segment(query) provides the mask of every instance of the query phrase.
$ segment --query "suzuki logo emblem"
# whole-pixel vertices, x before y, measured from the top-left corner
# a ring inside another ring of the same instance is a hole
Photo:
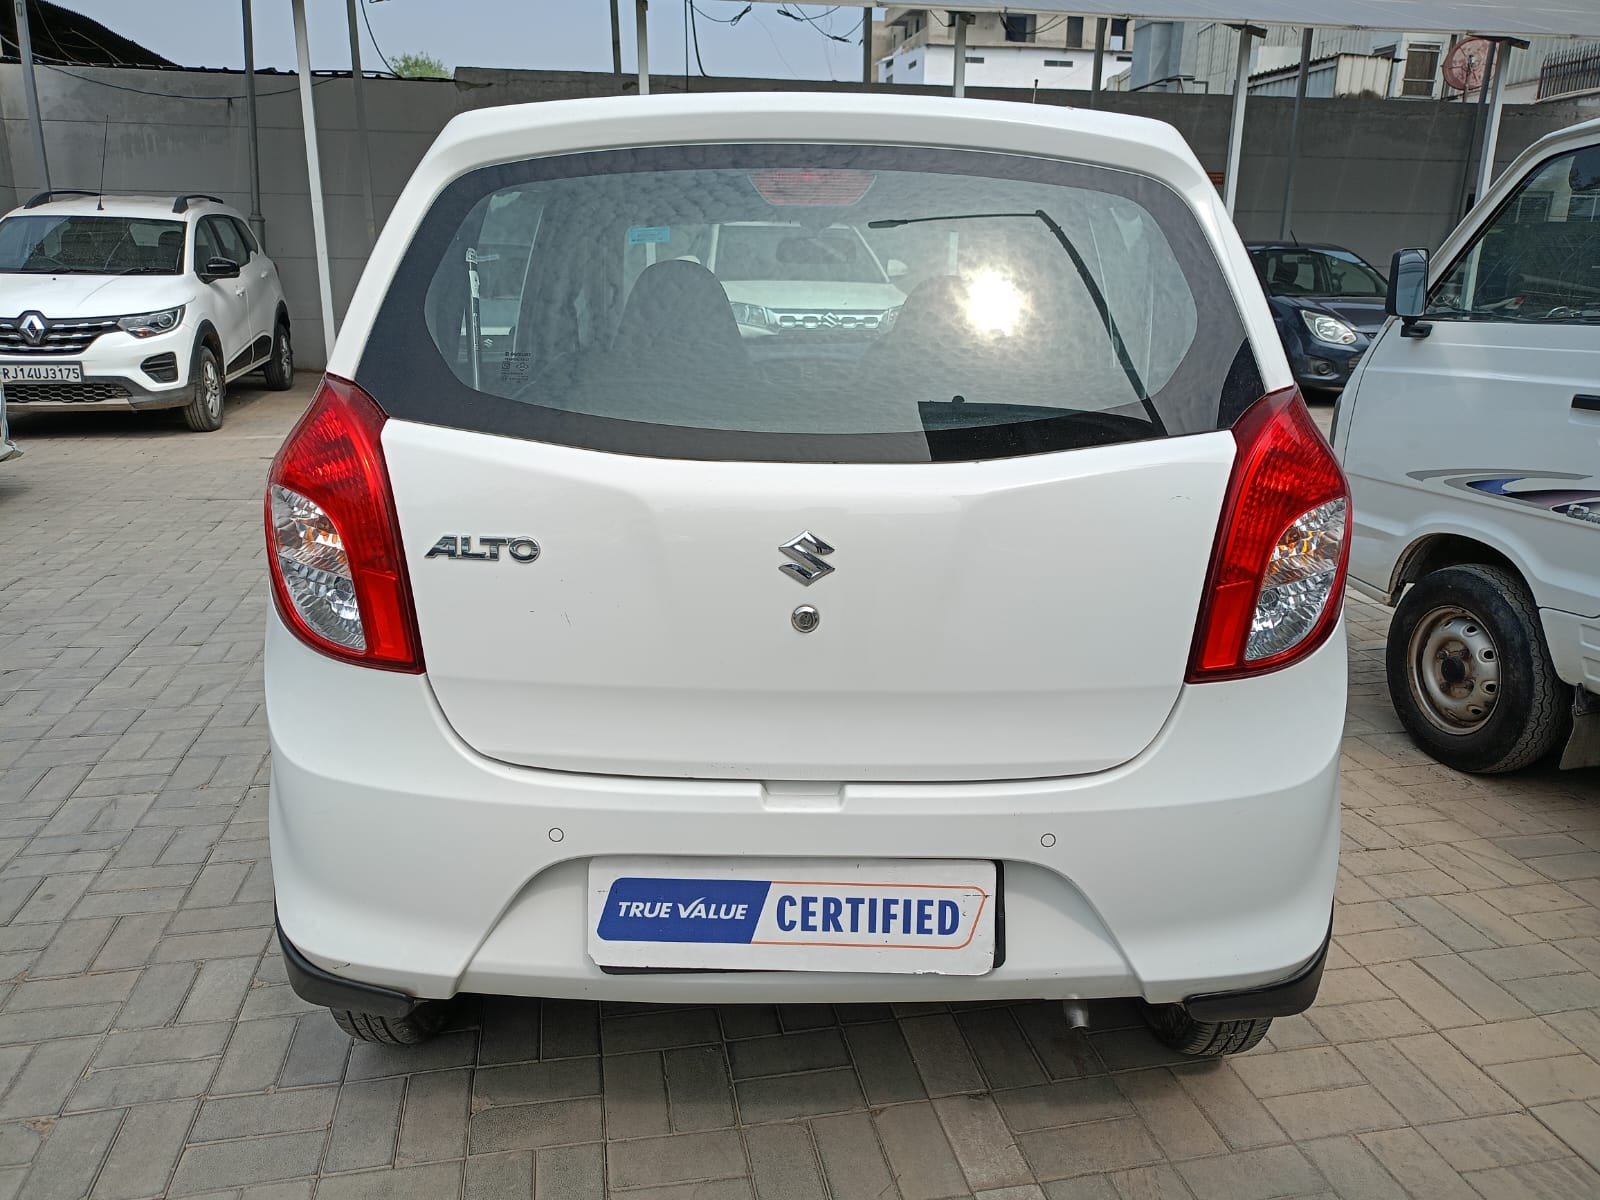
[[[37,345],[42,341],[47,329],[47,325],[41,314],[37,312],[28,312],[20,318],[19,327],[24,337],[31,345]]]
[[[813,535],[808,529],[780,545],[779,550],[792,561],[780,565],[779,569],[804,585],[808,586],[837,569],[822,560],[821,556],[832,555],[834,548]]]

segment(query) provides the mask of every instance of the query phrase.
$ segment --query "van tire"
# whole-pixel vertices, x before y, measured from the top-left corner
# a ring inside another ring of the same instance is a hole
[[[1271,1025],[1271,1018],[1261,1018],[1212,1022],[1197,1021],[1178,1004],[1151,1004],[1141,1000],[1139,1005],[1145,1020],[1159,1041],[1178,1053],[1195,1057],[1218,1057],[1246,1052],[1260,1043]]]
[[[1549,754],[1563,738],[1570,715],[1541,628],[1536,605],[1519,575],[1502,567],[1473,563],[1442,568],[1423,576],[1405,592],[1390,624],[1386,654],[1386,674],[1393,704],[1405,729],[1421,748],[1444,765],[1469,773],[1502,773],[1526,767]]]
[[[226,387],[225,378],[218,355],[208,346],[203,343],[196,346],[191,368],[190,381],[192,400],[181,410],[184,420],[190,430],[201,432],[215,431],[222,426]]]
[[[445,1005],[438,1002],[421,1002],[403,1017],[386,1017],[354,1010],[334,1009],[329,1010],[339,1028],[354,1040],[377,1044],[399,1046],[419,1045],[433,1038],[442,1026],[445,1013]]]

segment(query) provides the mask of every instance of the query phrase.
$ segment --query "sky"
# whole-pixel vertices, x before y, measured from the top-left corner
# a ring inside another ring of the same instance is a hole
[[[379,53],[426,52],[452,66],[546,69],[610,70],[611,52],[608,0],[359,0],[372,29],[360,29],[363,67],[382,70]],[[701,61],[707,75],[859,80],[861,67],[860,9],[819,4],[757,4],[736,25],[727,23],[746,7],[744,0],[695,0]],[[119,0],[58,0],[64,7],[94,18],[111,29],[184,66],[241,68],[244,61],[239,0],[164,0],[157,5]],[[305,0],[313,69],[349,69],[350,63],[345,0]],[[290,0],[253,0],[257,67],[293,69],[295,59]],[[649,11],[651,74],[682,73],[685,64],[684,4],[681,0],[654,0]],[[621,0],[623,71],[635,71],[633,0]],[[823,30],[849,38],[849,45],[829,41]],[[811,18],[811,22],[781,16],[780,8]],[[690,72],[699,74],[690,49]]]

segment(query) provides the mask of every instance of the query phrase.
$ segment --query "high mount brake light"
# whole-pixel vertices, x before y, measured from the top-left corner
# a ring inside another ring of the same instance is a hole
[[[876,180],[876,173],[845,169],[773,169],[752,172],[750,176],[753,185],[768,203],[776,206],[805,205],[830,206],[847,206],[856,204],[866,195]]]
[[[350,382],[328,375],[274,460],[269,472],[265,511],[268,554],[274,600],[281,619],[298,638],[320,652],[355,664],[411,673],[423,671],[421,645],[380,437],[386,416],[373,399]]]
[[[1203,595],[1187,680],[1201,682],[1266,673],[1306,657],[1325,642],[1339,619],[1348,555],[1349,490],[1341,470],[1295,388],[1267,394],[1244,413],[1232,430],[1238,447]]]

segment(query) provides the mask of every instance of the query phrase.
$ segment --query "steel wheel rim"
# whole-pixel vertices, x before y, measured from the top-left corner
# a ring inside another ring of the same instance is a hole
[[[292,347],[287,334],[280,334],[278,357],[280,370],[287,377],[292,375],[293,367]]]
[[[202,375],[203,396],[207,410],[213,416],[220,414],[222,401],[222,391],[220,373],[214,361],[208,359],[203,366]]]
[[[1493,716],[1501,692],[1500,653],[1484,622],[1465,608],[1446,605],[1429,610],[1416,624],[1409,640],[1407,654],[1408,681],[1415,704],[1434,727],[1453,736],[1466,736],[1478,732]]]

